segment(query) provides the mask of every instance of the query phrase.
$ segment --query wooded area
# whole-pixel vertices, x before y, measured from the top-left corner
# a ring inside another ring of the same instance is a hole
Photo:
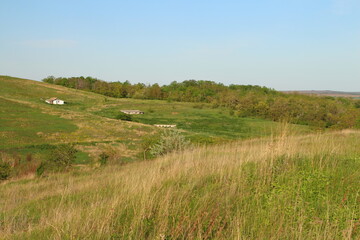
[[[168,85],[159,86],[159,84],[147,85],[142,83],[132,84],[128,81],[122,82],[108,82],[90,77],[75,77],[65,78],[61,77],[57,78],[51,76],[42,80],[44,82],[97,93],[110,97],[121,98],[154,99],[173,101],[211,103],[214,108],[222,106],[231,109],[232,113],[242,117],[255,117],[279,121],[288,121],[292,123],[314,126],[324,128],[360,128],[360,100],[346,98],[324,97],[312,96],[297,94],[285,94],[269,88],[259,86],[247,85],[231,85],[227,86],[223,84],[211,81],[195,80],[188,80],[181,82],[175,81]]]

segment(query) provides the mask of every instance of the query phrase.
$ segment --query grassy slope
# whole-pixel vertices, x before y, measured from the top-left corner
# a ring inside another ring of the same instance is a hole
[[[145,100],[123,99],[121,103],[109,104],[100,109],[93,112],[104,117],[115,118],[120,108],[123,107],[126,109],[140,109],[146,113],[143,115],[134,115],[133,118],[135,121],[151,125],[156,124],[176,124],[178,129],[185,130],[188,136],[195,141],[200,142],[221,142],[230,139],[235,139],[255,137],[268,136],[275,132],[279,124],[275,122],[260,119],[242,118],[230,115],[229,109],[223,108],[219,108],[213,109],[210,104],[201,104],[170,102],[155,100]],[[308,127],[292,125],[294,128],[301,132],[309,131]],[[201,108],[196,107],[201,105]]]
[[[19,118],[22,121],[23,115],[15,115],[14,111],[20,103],[23,109],[30,108],[25,118],[36,120],[37,116],[34,116],[33,112],[39,111],[46,115],[54,115],[66,120],[59,122],[47,121],[47,125],[60,128],[64,128],[70,124],[76,125],[76,129],[70,129],[73,131],[62,134],[52,134],[52,131],[46,131],[47,126],[40,122],[35,122],[31,127],[35,129],[40,128],[44,128],[44,134],[42,142],[47,143],[52,139],[56,138],[65,141],[97,141],[130,138],[137,139],[140,132],[149,132],[149,127],[137,124],[111,120],[99,117],[88,112],[88,108],[103,104],[103,97],[99,95],[58,86],[27,80],[8,77],[0,77],[0,98],[4,101],[8,101],[9,104],[8,109],[12,108],[12,119],[16,123],[10,123],[16,127],[22,127],[21,122],[17,123]],[[68,105],[61,106],[49,105],[44,102],[41,98],[45,99],[54,96],[56,96],[69,102]],[[133,131],[132,127],[140,131],[139,132]],[[29,144],[29,141],[24,141],[23,144]],[[3,113],[4,118],[7,113]]]
[[[139,124],[169,123],[176,123],[194,142],[221,142],[231,139],[264,136],[274,133],[279,123],[256,119],[239,118],[235,116],[230,116],[228,110],[222,109],[212,109],[208,106],[202,109],[193,108],[194,104],[186,103],[171,103],[160,101],[109,98],[96,94],[44,83],[4,76],[0,76],[0,149],[6,149],[10,153],[26,152],[47,153],[41,147],[37,149],[30,145],[34,145],[63,142],[76,142],[81,144],[77,147],[95,159],[103,150],[120,153],[119,158],[125,159],[132,158],[139,153],[139,146],[143,136],[153,133],[158,130],[150,125]],[[134,117],[139,123],[127,122],[111,119],[122,109],[130,109],[133,108],[144,110],[147,114]],[[44,99],[55,96],[65,100],[70,103],[63,106],[47,105]],[[309,131],[308,127],[293,126],[300,131]]]
[[[0,98],[0,119],[1,133],[0,146],[5,148],[7,147],[18,146],[25,143],[40,144],[46,142],[40,137],[44,134],[65,133],[69,133],[77,130],[76,125],[72,124],[71,120],[59,118],[60,117],[43,113],[38,109],[34,108],[30,108],[25,104],[18,103]]]
[[[199,148],[182,153],[169,155],[154,161],[135,163],[120,167],[106,168],[90,173],[54,175],[44,179],[26,180],[0,185],[0,235],[7,239],[262,239],[360,239],[360,186],[360,132],[341,132],[321,135],[295,136],[288,137],[285,130],[283,135],[278,138],[274,138],[236,142],[230,144]]]
[[[108,151],[117,152],[116,157],[118,161],[125,161],[133,159],[134,156],[138,154],[138,149],[133,147],[141,141],[144,135],[154,132],[154,128],[142,124],[119,121],[105,118],[90,113],[88,109],[92,107],[102,105],[104,100],[102,96],[95,94],[29,80],[0,76],[0,153],[4,159],[20,159],[24,159],[27,154],[32,154],[36,162],[43,159],[48,155],[49,149],[44,144],[53,144],[69,142],[75,142],[79,144],[77,148],[81,151],[78,155],[77,163],[90,162],[91,159],[97,159],[99,154],[104,151]],[[44,101],[44,99],[55,96],[65,100],[70,103],[63,106],[48,105]]]

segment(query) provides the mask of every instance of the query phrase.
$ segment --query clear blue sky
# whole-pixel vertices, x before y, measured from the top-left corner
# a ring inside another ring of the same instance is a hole
[[[167,84],[174,80],[179,81],[189,79],[210,80],[227,84],[250,84],[266,86],[280,90],[318,90],[322,89],[352,91],[360,91],[360,0],[198,0],[117,0],[92,1],[88,0],[0,0],[0,74],[39,80],[49,75],[60,76],[92,76],[108,81],[124,81]]]

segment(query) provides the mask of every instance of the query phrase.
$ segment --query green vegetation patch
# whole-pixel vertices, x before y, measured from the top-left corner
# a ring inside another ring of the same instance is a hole
[[[17,182],[0,184],[0,232],[7,239],[70,239],[75,237],[81,239],[277,239],[360,239],[359,221],[360,217],[360,169],[359,132],[347,133],[339,132],[331,134],[314,135],[265,140],[263,139],[242,142],[236,145],[203,147],[182,153],[169,155],[161,159],[132,164],[120,167],[112,166],[99,168],[88,173],[63,173],[25,182]]]
[[[285,156],[275,159],[273,165],[268,163],[252,162],[243,164],[237,175],[229,175],[226,179],[220,174],[192,177],[179,176],[165,182],[153,189],[153,196],[160,203],[147,211],[145,220],[136,231],[141,232],[145,237],[153,236],[157,228],[156,223],[160,221],[163,216],[160,210],[163,196],[168,192],[182,193],[181,202],[177,199],[179,195],[170,196],[168,200],[170,207],[166,217],[169,219],[167,229],[163,234],[170,239],[193,239],[195,231],[207,236],[203,239],[213,239],[222,236],[218,239],[233,239],[233,229],[228,227],[234,227],[233,219],[240,216],[244,221],[239,228],[239,236],[250,239],[275,239],[280,236],[284,239],[296,239],[298,232],[289,230],[300,226],[305,231],[300,234],[306,239],[313,239],[321,232],[330,231],[333,239],[342,239],[351,224],[356,224],[360,218],[360,194],[358,184],[360,180],[360,156],[352,156],[346,157],[340,156],[326,157],[327,161],[323,162],[324,156],[286,158]],[[132,221],[131,217],[123,219],[128,209],[123,208],[117,223],[119,233],[126,229],[126,221]],[[358,239],[360,235],[360,229],[354,227],[354,231],[350,233],[351,239]],[[288,230],[279,232],[275,227]]]
[[[10,101],[0,98],[0,148],[16,147],[16,146],[30,143],[35,144],[46,143],[46,139],[41,136],[58,132],[71,132],[77,130],[77,126],[72,123],[71,120],[63,119],[57,116],[46,114],[37,109],[32,108],[27,105]]]
[[[145,112],[145,114],[137,115],[131,115],[133,120],[139,122],[152,125],[157,124],[176,124],[178,129],[187,130],[186,135],[194,142],[217,142],[232,139],[241,139],[245,138],[267,136],[271,134],[275,134],[280,124],[272,121],[252,118],[246,118],[238,117],[226,108],[212,108],[210,104],[202,104],[200,108],[198,104],[190,103],[178,103],[155,100],[121,100],[123,103],[108,106],[93,113],[105,117],[115,119],[121,110],[126,109],[137,109]],[[301,132],[308,132],[310,128],[306,126],[292,125],[293,128]]]
[[[106,96],[120,98],[147,99],[152,99],[185,102],[196,102],[195,108],[202,109],[205,103],[211,103],[215,106],[222,106],[232,110],[232,112],[244,117],[254,117],[277,121],[283,121],[284,119],[292,123],[298,124],[309,125],[321,128],[346,128],[359,127],[357,120],[360,118],[360,112],[355,106],[356,102],[345,98],[323,97],[310,96],[295,94],[285,94],[265,87],[246,85],[232,85],[226,86],[220,83],[216,83],[211,81],[195,80],[186,80],[179,83],[175,81],[168,85],[160,86],[156,83],[152,85],[147,85],[140,83],[131,85],[128,81],[123,83],[119,82],[106,82],[90,77],[56,78],[52,76],[43,79],[44,82],[98,93]]]
[[[91,162],[91,160],[88,154],[88,153],[80,151],[79,150],[76,154],[76,157],[73,163],[76,164],[87,164]]]

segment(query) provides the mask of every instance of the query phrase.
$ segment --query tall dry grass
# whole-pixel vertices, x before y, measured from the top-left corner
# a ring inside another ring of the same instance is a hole
[[[71,173],[55,175],[44,178],[6,183],[0,186],[0,236],[6,239],[355,239],[360,237],[360,191],[358,185],[360,181],[360,132],[353,131],[303,136],[290,136],[285,129],[280,136],[268,138],[236,142],[220,146],[202,147],[168,155],[153,161],[135,163],[119,167],[111,166],[88,173]]]

